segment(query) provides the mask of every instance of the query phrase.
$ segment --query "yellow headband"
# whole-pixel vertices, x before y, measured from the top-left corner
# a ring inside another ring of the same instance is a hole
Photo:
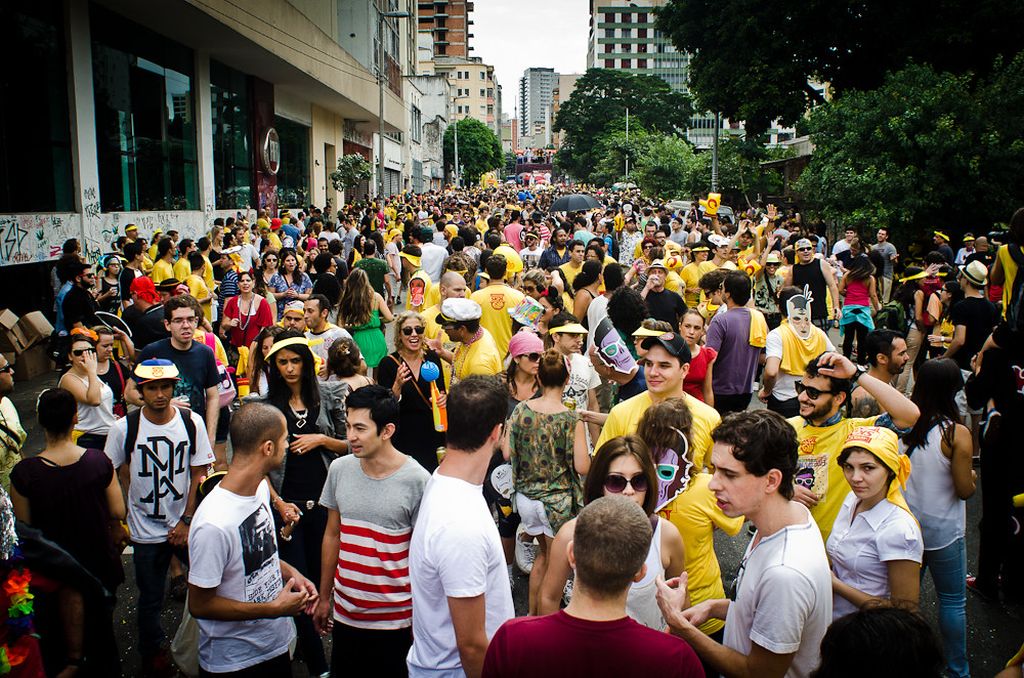
[[[294,337],[282,340],[273,344],[272,348],[268,351],[267,356],[268,360],[271,356],[279,350],[296,346],[301,346],[303,347],[312,354],[308,339],[304,337]]]
[[[892,503],[913,515],[903,496],[903,491],[906,487],[906,482],[911,472],[911,462],[909,457],[899,453],[897,435],[889,429],[875,426],[865,426],[854,429],[847,438],[843,446],[843,450],[854,448],[866,450],[872,454],[896,475],[895,482],[890,483],[886,498]]]
[[[588,334],[588,330],[578,323],[571,323],[555,328],[550,328],[548,331],[549,334],[563,333],[572,334]]]

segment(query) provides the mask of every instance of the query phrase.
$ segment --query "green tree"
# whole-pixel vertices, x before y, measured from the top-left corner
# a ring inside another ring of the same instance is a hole
[[[459,162],[462,167],[462,178],[464,184],[477,182],[482,174],[502,167],[505,162],[500,140],[486,124],[472,118],[464,118],[453,125],[449,125],[444,134],[444,154],[445,166],[454,168],[455,158],[455,127],[458,126]]]
[[[807,80],[827,83],[837,95],[852,89],[873,89],[881,85],[886,75],[913,62],[931,64],[941,71],[987,73],[998,54],[1010,58],[1020,49],[1024,4],[1016,0],[975,0],[970,3],[921,0],[774,0],[672,0],[659,11],[658,27],[671,37],[676,47],[693,55],[689,65],[689,85],[701,109],[721,112],[732,120],[745,120],[748,130],[762,132],[776,117],[790,125],[803,115],[808,105],[821,101]]]
[[[783,189],[782,177],[779,171],[761,168],[761,161],[779,159],[791,155],[791,151],[779,148],[767,148],[762,144],[737,137],[732,137],[719,140],[719,160],[718,187],[725,202],[737,209],[744,209],[753,203],[759,195],[773,195],[781,193]],[[709,149],[696,154],[692,172],[688,182],[684,185],[685,195],[695,196],[707,193],[711,187],[712,154]]]
[[[815,152],[796,187],[825,219],[875,226],[902,227],[895,234],[904,237],[937,228],[982,228],[1006,218],[1024,199],[1024,187],[1018,177],[1024,160],[1024,143],[1019,132],[1024,126],[1024,52],[1007,65],[998,59],[992,75],[982,78],[944,73],[927,66],[911,66],[889,76],[878,90],[849,93],[815,110],[809,121]]]
[[[681,133],[685,130],[692,114],[689,97],[685,94],[671,89],[663,79],[652,76],[630,74],[608,69],[590,69],[577,81],[571,97],[560,107],[554,123],[554,130],[564,132],[562,144],[555,161],[561,170],[579,180],[594,182],[593,171],[601,157],[597,151],[595,140],[616,129],[629,108],[631,137],[634,126],[662,134]]]
[[[359,154],[348,154],[340,157],[337,162],[337,168],[329,176],[335,191],[345,191],[356,186],[361,182],[369,180],[372,176],[373,169],[371,164]]]
[[[685,139],[675,136],[659,135],[648,138],[646,150],[636,161],[636,182],[644,193],[663,199],[681,199],[693,194],[685,189],[691,184],[698,167],[697,157]]]
[[[610,123],[608,130],[592,142],[593,152],[596,162],[592,169],[588,181],[600,185],[608,186],[625,180],[625,159],[629,156],[631,168],[635,168],[639,158],[646,154],[651,139],[660,135],[650,133],[642,127],[631,124],[627,140],[623,120]],[[636,181],[631,171],[630,181]]]

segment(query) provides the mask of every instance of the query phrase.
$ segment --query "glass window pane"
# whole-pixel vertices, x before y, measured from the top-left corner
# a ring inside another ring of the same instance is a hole
[[[279,137],[281,156],[280,168],[277,175],[277,201],[279,207],[303,208],[309,205],[311,199],[309,175],[309,159],[310,129],[304,125],[276,116],[274,125]]]
[[[100,202],[102,211],[169,210],[199,210],[197,156],[192,96],[192,65],[194,57],[191,50],[95,5],[90,5],[90,19],[93,42],[93,74],[100,185]]]
[[[245,208],[251,205],[253,173],[253,151],[250,126],[250,97],[247,76],[216,61],[211,61],[211,109],[213,129],[215,204],[218,209]]]

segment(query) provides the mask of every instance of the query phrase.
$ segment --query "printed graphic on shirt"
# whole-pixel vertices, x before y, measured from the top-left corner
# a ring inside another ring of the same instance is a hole
[[[274,531],[274,523],[265,505],[262,504],[242,522],[238,528],[242,547],[242,558],[244,567],[246,600],[250,602],[266,602],[273,600],[280,588],[281,574],[276,557],[277,549]]]
[[[811,490],[818,496],[820,501],[825,501],[828,488],[828,468],[830,459],[828,452],[818,454],[801,454],[797,460],[797,468],[794,478],[794,484]],[[808,441],[803,440],[801,447]]]
[[[139,468],[138,477],[150,491],[139,498],[139,503],[145,508],[147,517],[158,519],[167,518],[166,507],[161,507],[161,500],[167,498],[169,503],[177,502],[185,497],[176,485],[176,481],[183,474],[190,474],[190,469],[185,457],[189,446],[187,440],[175,441],[163,435],[152,435],[144,441],[138,441],[136,446],[139,457]]]

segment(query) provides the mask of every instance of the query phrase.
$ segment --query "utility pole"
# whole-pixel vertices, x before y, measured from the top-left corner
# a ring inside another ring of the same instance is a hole
[[[625,181],[628,182],[629,178],[629,149],[628,145],[629,141],[629,109],[627,106],[626,111],[626,117],[625,138],[626,142],[625,157]]]
[[[410,13],[403,11],[394,12],[379,12],[378,19],[379,57],[378,70],[379,98],[379,127],[378,134],[379,138],[378,159],[378,197],[382,202],[384,197],[384,127],[385,67],[385,43],[384,26],[386,18],[410,18]]]
[[[712,163],[711,186],[711,192],[718,192],[719,166],[719,140],[720,118],[720,113],[716,112],[715,115],[713,144],[712,149]]]
[[[454,168],[456,188],[461,188],[461,175],[459,169],[459,153],[458,130],[458,119],[456,119],[454,126]]]

